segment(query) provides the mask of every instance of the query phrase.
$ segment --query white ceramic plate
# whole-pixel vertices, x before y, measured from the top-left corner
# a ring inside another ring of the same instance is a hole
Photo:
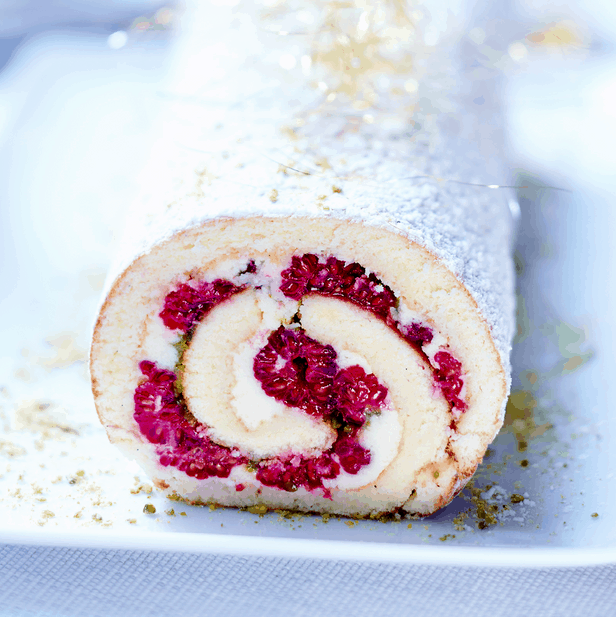
[[[30,106],[13,120],[1,151],[2,199],[11,205],[2,212],[5,233],[0,330],[3,354],[0,366],[2,436],[0,440],[0,542],[116,547],[392,561],[495,565],[578,565],[616,562],[616,530],[613,524],[616,419],[612,411],[615,389],[613,301],[609,228],[614,221],[609,201],[584,189],[575,194],[536,188],[532,177],[519,177],[522,214],[517,250],[520,267],[520,327],[514,351],[514,409],[474,480],[475,496],[469,488],[441,513],[422,521],[358,522],[309,516],[287,518],[275,512],[261,516],[234,510],[190,507],[137,488],[148,480],[109,445],[93,409],[85,365],[85,352],[107,260],[111,233],[137,166],[147,123],[142,121],[144,99],[150,101],[158,76],[128,92],[121,84],[134,78],[131,67],[115,70],[98,43],[49,38],[38,40],[22,63],[42,52],[58,56],[66,80],[61,90],[48,94],[34,71],[24,73]],[[95,64],[108,74],[86,87],[82,79],[70,78],[76,62]],[[7,93],[15,93],[15,76],[0,83]],[[142,512],[149,503],[157,509],[155,515]]]

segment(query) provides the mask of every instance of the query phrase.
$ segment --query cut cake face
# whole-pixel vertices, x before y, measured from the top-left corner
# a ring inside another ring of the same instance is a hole
[[[399,511],[424,516],[446,505],[470,478],[502,423],[509,371],[495,345],[491,330],[464,284],[430,251],[400,234],[361,223],[333,219],[300,217],[280,218],[248,217],[210,221],[181,231],[133,261],[113,285],[100,314],[93,339],[91,367],[97,410],[111,440],[144,467],[159,487],[188,499],[235,507],[253,505],[364,517]]]

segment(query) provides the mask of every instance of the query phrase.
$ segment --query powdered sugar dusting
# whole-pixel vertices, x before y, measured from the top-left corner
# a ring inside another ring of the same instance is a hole
[[[513,272],[510,251],[513,223],[505,192],[479,186],[498,166],[481,145],[453,137],[485,129],[481,120],[456,111],[436,118],[426,115],[424,128],[376,117],[369,123],[343,111],[333,115],[313,114],[298,101],[313,102],[317,95],[307,82],[282,71],[270,54],[257,54],[264,49],[263,36],[247,17],[238,27],[236,11],[221,12],[214,24],[199,23],[199,36],[186,36],[178,57],[176,75],[192,70],[193,81],[177,80],[170,88],[183,94],[168,104],[159,140],[142,178],[143,195],[133,209],[125,250],[114,272],[120,272],[138,255],[177,232],[209,220],[256,216],[326,218],[359,222],[399,233],[430,249],[466,285],[487,322],[506,371],[514,322]],[[225,75],[212,76],[194,66],[193,57],[202,56],[204,40],[236,50],[228,57],[218,56],[220,63],[227,63]],[[263,238],[255,249],[268,250],[268,238]],[[257,58],[254,62],[243,62],[244,57]],[[457,123],[465,129],[448,130]]]

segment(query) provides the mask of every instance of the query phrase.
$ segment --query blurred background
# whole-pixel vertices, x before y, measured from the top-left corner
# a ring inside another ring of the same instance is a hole
[[[67,277],[85,276],[85,284],[100,287],[108,259],[110,241],[140,163],[148,136],[154,128],[158,99],[157,95],[173,32],[174,8],[156,0],[128,0],[116,3],[99,0],[60,1],[0,1],[0,6],[0,277],[2,284],[0,311],[5,315],[20,314],[26,305],[34,304],[40,320],[54,320],[53,299]]]
[[[0,0],[0,388],[10,382],[12,393],[33,389],[34,358],[53,357],[56,366],[85,363],[90,331],[118,227],[128,205],[139,189],[135,180],[156,133],[182,5],[151,0]],[[513,186],[521,211],[516,250],[518,274],[518,333],[513,351],[514,391],[522,392],[509,409],[512,420],[501,439],[503,453],[510,451],[517,420],[554,428],[554,409],[568,420],[559,423],[557,438],[565,445],[577,435],[585,435],[584,447],[570,450],[585,475],[610,479],[615,456],[613,447],[589,454],[602,439],[609,439],[614,366],[613,349],[616,343],[613,229],[616,222],[616,3],[611,0],[579,0],[571,4],[554,0],[460,0],[451,2],[429,2],[445,24],[451,11],[465,24],[464,44],[473,48],[472,74],[479,80],[493,76],[502,89],[506,138],[502,153],[510,173],[493,183]],[[597,486],[585,501],[600,509],[613,499]],[[547,468],[541,491],[555,478],[568,455]],[[614,528],[603,527],[609,537],[616,538]],[[557,496],[545,494],[545,507]],[[438,43],[437,27],[431,35]]]
[[[134,180],[147,145],[156,131],[156,117],[181,6],[156,0],[0,0],[0,281],[0,310],[11,312],[11,304],[26,297],[43,309],[44,298],[57,287],[56,276],[77,271],[103,272],[107,264],[111,234],[136,188]],[[550,186],[571,191],[542,190],[541,200],[557,201],[560,214],[566,212],[572,226],[562,233],[583,233],[585,229],[611,230],[612,216],[586,204],[609,202],[616,183],[614,174],[616,133],[616,4],[608,0],[580,0],[572,4],[551,0],[517,0],[513,2],[459,1],[428,3],[445,16],[452,10],[466,23],[466,44],[475,47],[477,77],[498,73],[503,89],[507,138],[505,157],[512,172],[509,178],[496,179],[497,183],[530,186],[519,194],[523,199],[534,198],[538,186]],[[603,225],[592,226],[593,216],[608,216]]]

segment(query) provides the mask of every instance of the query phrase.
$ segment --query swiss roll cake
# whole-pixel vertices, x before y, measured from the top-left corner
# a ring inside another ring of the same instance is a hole
[[[241,507],[253,506],[364,517],[393,513],[426,516],[449,503],[473,474],[502,423],[510,383],[509,352],[514,320],[513,267],[510,253],[512,217],[504,195],[479,183],[451,181],[476,164],[472,155],[429,133],[410,138],[408,124],[360,120],[339,111],[297,114],[297,95],[289,94],[289,80],[280,80],[263,91],[267,67],[257,70],[240,58],[224,79],[233,85],[220,91],[218,81],[200,98],[180,97],[169,106],[165,126],[141,177],[142,195],[132,207],[125,240],[112,273],[95,328],[91,352],[92,385],[98,414],[111,440],[142,466],[159,489],[192,502]]]

